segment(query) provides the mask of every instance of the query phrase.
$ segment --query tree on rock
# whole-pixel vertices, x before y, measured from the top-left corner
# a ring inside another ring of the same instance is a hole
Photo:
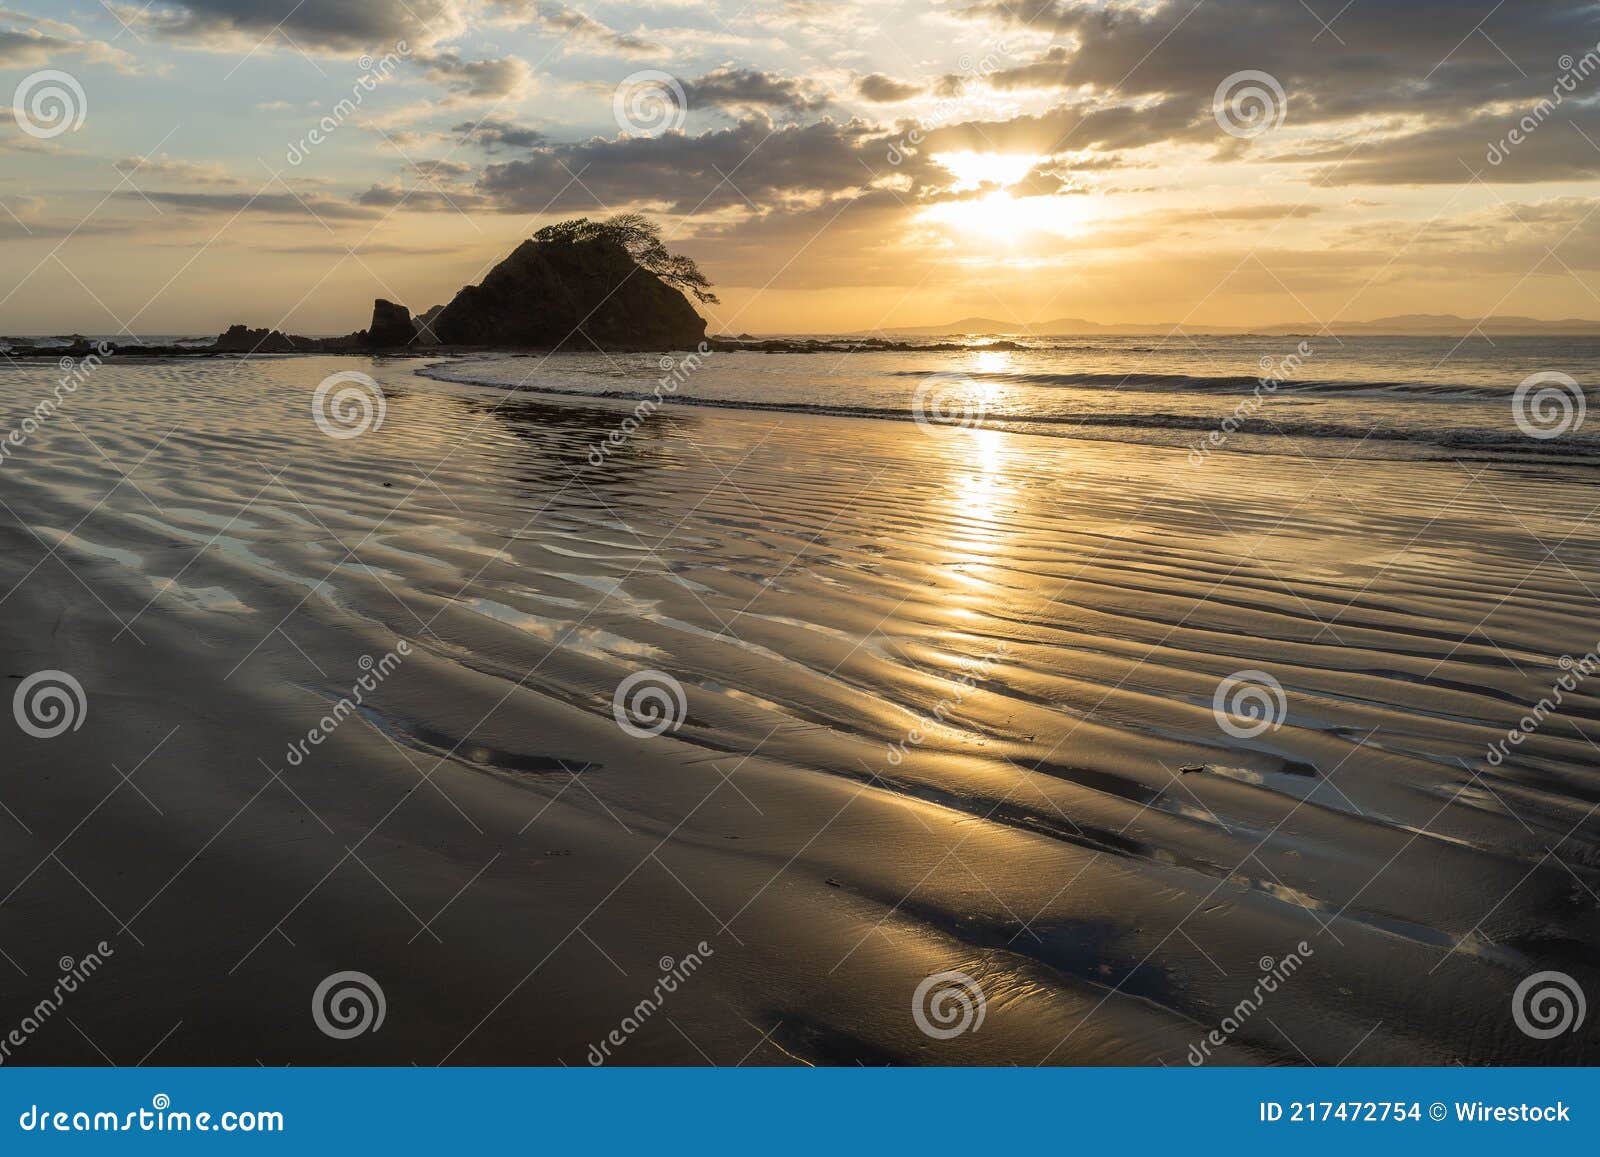
[[[573,242],[601,239],[611,240],[621,245],[638,265],[667,283],[691,294],[702,303],[721,304],[711,289],[711,284],[691,257],[669,253],[661,238],[659,226],[639,213],[624,213],[599,221],[584,218],[572,219],[541,228],[534,235],[534,240],[541,242]]]

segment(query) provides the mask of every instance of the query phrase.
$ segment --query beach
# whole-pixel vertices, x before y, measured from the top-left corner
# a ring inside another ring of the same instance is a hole
[[[72,963],[105,944],[104,961],[5,1061],[32,1064],[1118,1064],[1593,1064],[1593,1027],[1541,1040],[1518,1027],[1512,995],[1527,975],[1556,969],[1596,993],[1599,683],[1586,683],[1600,573],[1592,468],[1486,456],[1306,452],[1300,442],[1190,453],[1203,421],[1158,444],[768,408],[669,404],[638,418],[636,398],[506,391],[425,359],[281,358],[107,364],[0,464],[0,637],[12,686],[44,669],[69,673],[84,693],[75,726],[45,739],[13,729],[0,794],[0,1006],[23,1017]],[[337,438],[313,421],[312,392],[328,375],[356,370],[382,385],[383,423]],[[381,987],[382,1023],[345,1037],[312,1015],[320,983],[352,971]],[[60,375],[53,363],[0,370],[6,414],[25,415]],[[961,975],[957,1004],[928,1008],[926,980]],[[1566,678],[1558,708],[1522,722]]]

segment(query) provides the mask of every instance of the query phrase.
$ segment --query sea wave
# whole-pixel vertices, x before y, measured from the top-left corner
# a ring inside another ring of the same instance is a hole
[[[1156,392],[1171,391],[1226,394],[1254,392],[1272,381],[1268,376],[1243,374],[1205,375],[1141,372],[978,371],[964,375],[979,383],[1009,384],[1041,387],[1088,388],[1103,387]],[[1470,399],[1493,398],[1509,395],[1515,383],[1503,387],[1452,382],[1424,382],[1404,380],[1365,380],[1305,379],[1276,381],[1271,391],[1284,394],[1313,393],[1336,395],[1416,395],[1439,399],[1457,398]],[[893,377],[922,378],[940,371],[930,368],[893,370]]]
[[[1168,411],[1108,412],[1079,409],[1045,412],[990,409],[980,424],[991,428],[1057,438],[1094,438],[1096,431],[1165,431],[1169,443],[1187,445],[1213,432],[1227,418],[1231,434],[1309,440],[1344,440],[1363,443],[1396,443],[1435,448],[1441,452],[1503,457],[1526,461],[1571,461],[1600,460],[1600,437],[1576,434],[1546,441],[1528,437],[1508,421],[1505,427],[1417,424],[1387,426],[1380,423],[1297,418],[1278,413],[1231,417],[1233,412],[1181,413]],[[762,411],[910,422],[920,420],[909,399],[904,407],[694,396],[680,393],[667,400],[671,406]],[[583,389],[530,380],[514,383],[446,361],[419,368],[418,373],[437,380],[538,394],[610,402],[661,400],[652,390],[615,388]]]

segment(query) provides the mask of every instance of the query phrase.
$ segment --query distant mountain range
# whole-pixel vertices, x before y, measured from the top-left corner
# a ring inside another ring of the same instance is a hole
[[[1095,335],[1108,336],[1161,335],[1177,332],[1200,335],[1307,335],[1325,332],[1317,323],[1286,323],[1258,326],[1221,326],[1180,323],[1128,323],[1108,325],[1073,317],[1027,324],[980,317],[968,317],[940,326],[900,326],[871,331],[875,335],[946,335],[1067,336]],[[1600,320],[1574,318],[1551,320],[1509,315],[1474,319],[1450,314],[1407,314],[1380,318],[1364,322],[1340,321],[1328,328],[1338,335],[1461,336],[1476,334],[1491,336],[1544,335],[1600,335]]]

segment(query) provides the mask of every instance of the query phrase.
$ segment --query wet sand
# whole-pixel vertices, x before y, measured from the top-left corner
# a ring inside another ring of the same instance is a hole
[[[1190,1064],[1192,1050],[1291,952],[1298,969],[1208,1051],[1210,1063],[1571,1064],[1597,1060],[1595,1025],[1542,1041],[1517,1029],[1511,994],[1527,974],[1556,968],[1597,997],[1600,683],[1583,685],[1497,766],[1485,754],[1599,637],[1600,546],[1591,482],[1538,468],[1219,454],[1197,467],[1180,451],[844,418],[702,409],[658,412],[596,467],[589,454],[633,406],[513,395],[416,376],[416,363],[328,359],[106,367],[0,468],[0,641],[10,682],[51,667],[79,680],[88,704],[80,728],[43,740],[12,730],[0,790],[0,1036],[51,989],[59,962],[107,942],[115,953],[6,1063],[577,1064],[630,1016],[639,1021],[610,1063]],[[388,393],[383,427],[337,442],[311,422],[310,393],[326,373],[370,371]],[[318,982],[345,969],[373,976],[387,1002],[381,1027],[346,1040],[324,1035],[311,1014]],[[682,685],[687,717],[661,736],[629,735],[612,716],[618,682],[650,670]],[[1245,738],[1222,729],[1212,709],[1220,680],[1264,670],[1284,688],[1281,725]],[[912,1009],[920,981],[956,969],[983,991],[983,1022],[945,1040],[922,1031]],[[288,753],[402,639],[411,649],[362,705],[295,763]],[[10,367],[0,379],[7,414],[26,413],[55,373]],[[638,1004],[704,941],[703,963],[643,1018]]]

